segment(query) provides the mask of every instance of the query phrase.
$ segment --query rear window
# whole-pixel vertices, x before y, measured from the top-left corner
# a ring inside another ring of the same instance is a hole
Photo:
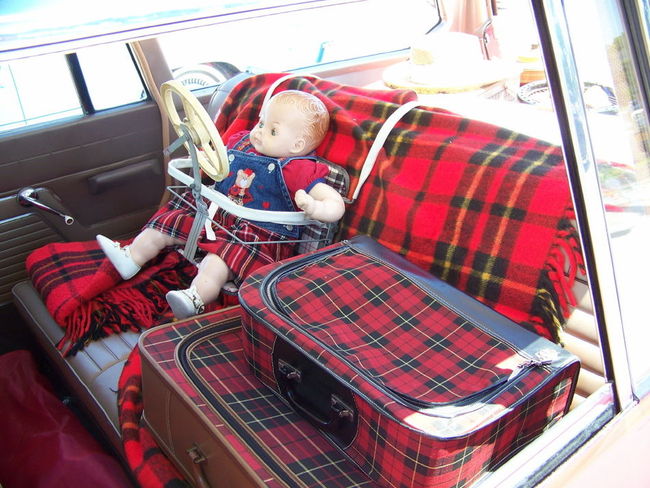
[[[176,78],[182,78],[192,88],[214,84],[238,71],[266,72],[292,70],[371,55],[385,53],[408,48],[416,38],[430,31],[441,21],[436,0],[366,0],[321,7],[307,6],[303,9],[290,12],[275,12],[198,29],[160,36],[159,40],[166,59]]]

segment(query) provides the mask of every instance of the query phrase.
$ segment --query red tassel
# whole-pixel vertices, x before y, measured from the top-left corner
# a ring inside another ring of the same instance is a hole
[[[546,264],[549,277],[553,284],[564,319],[568,317],[571,311],[569,307],[575,307],[578,303],[572,288],[575,283],[578,271],[584,271],[584,261],[574,229],[563,229],[558,234],[553,243],[553,246]],[[571,218],[573,215],[572,211],[567,211],[567,217]]]

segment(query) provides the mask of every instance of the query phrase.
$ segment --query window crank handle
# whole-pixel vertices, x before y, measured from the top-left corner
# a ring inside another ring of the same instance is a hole
[[[17,198],[19,204],[25,207],[33,206],[63,218],[66,225],[72,225],[74,222],[74,218],[59,211],[39,201],[38,200],[38,194],[34,188],[28,187],[19,191]]]

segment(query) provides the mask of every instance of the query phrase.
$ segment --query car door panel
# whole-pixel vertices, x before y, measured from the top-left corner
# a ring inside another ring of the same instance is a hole
[[[48,129],[16,131],[0,137],[0,262],[3,270],[0,280],[0,303],[9,302],[11,285],[25,278],[24,260],[31,251],[49,242],[62,241],[91,240],[98,232],[120,238],[134,234],[159,205],[165,186],[162,151],[161,120],[157,105],[150,101],[110,110],[71,121],[54,123]],[[22,206],[16,197],[21,190],[28,187],[34,189],[33,195],[38,202],[72,217],[75,221],[69,226],[62,217],[33,205]]]
[[[50,227],[45,221],[34,214],[24,212],[13,196],[0,199],[0,250],[0,266],[2,270],[0,277],[0,303],[6,303],[11,301],[11,289],[15,283],[25,278],[25,259],[31,251],[50,242],[54,242],[60,239],[55,230]]]

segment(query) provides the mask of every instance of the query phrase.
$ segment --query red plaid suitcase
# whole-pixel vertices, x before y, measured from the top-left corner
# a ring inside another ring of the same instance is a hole
[[[526,330],[472,298],[423,271],[367,237],[358,237],[306,255],[266,267],[248,278],[239,291],[243,310],[244,352],[257,377],[314,424],[371,478],[385,487],[464,487],[473,483],[564,415],[572,397],[579,368],[578,359],[557,345]]]
[[[243,355],[239,307],[232,307],[208,315],[151,329],[142,334],[139,345],[142,361],[143,420],[163,450],[193,486],[245,488],[250,487],[348,487],[371,488],[377,485],[335,448],[311,425],[299,416],[254,377]]]

